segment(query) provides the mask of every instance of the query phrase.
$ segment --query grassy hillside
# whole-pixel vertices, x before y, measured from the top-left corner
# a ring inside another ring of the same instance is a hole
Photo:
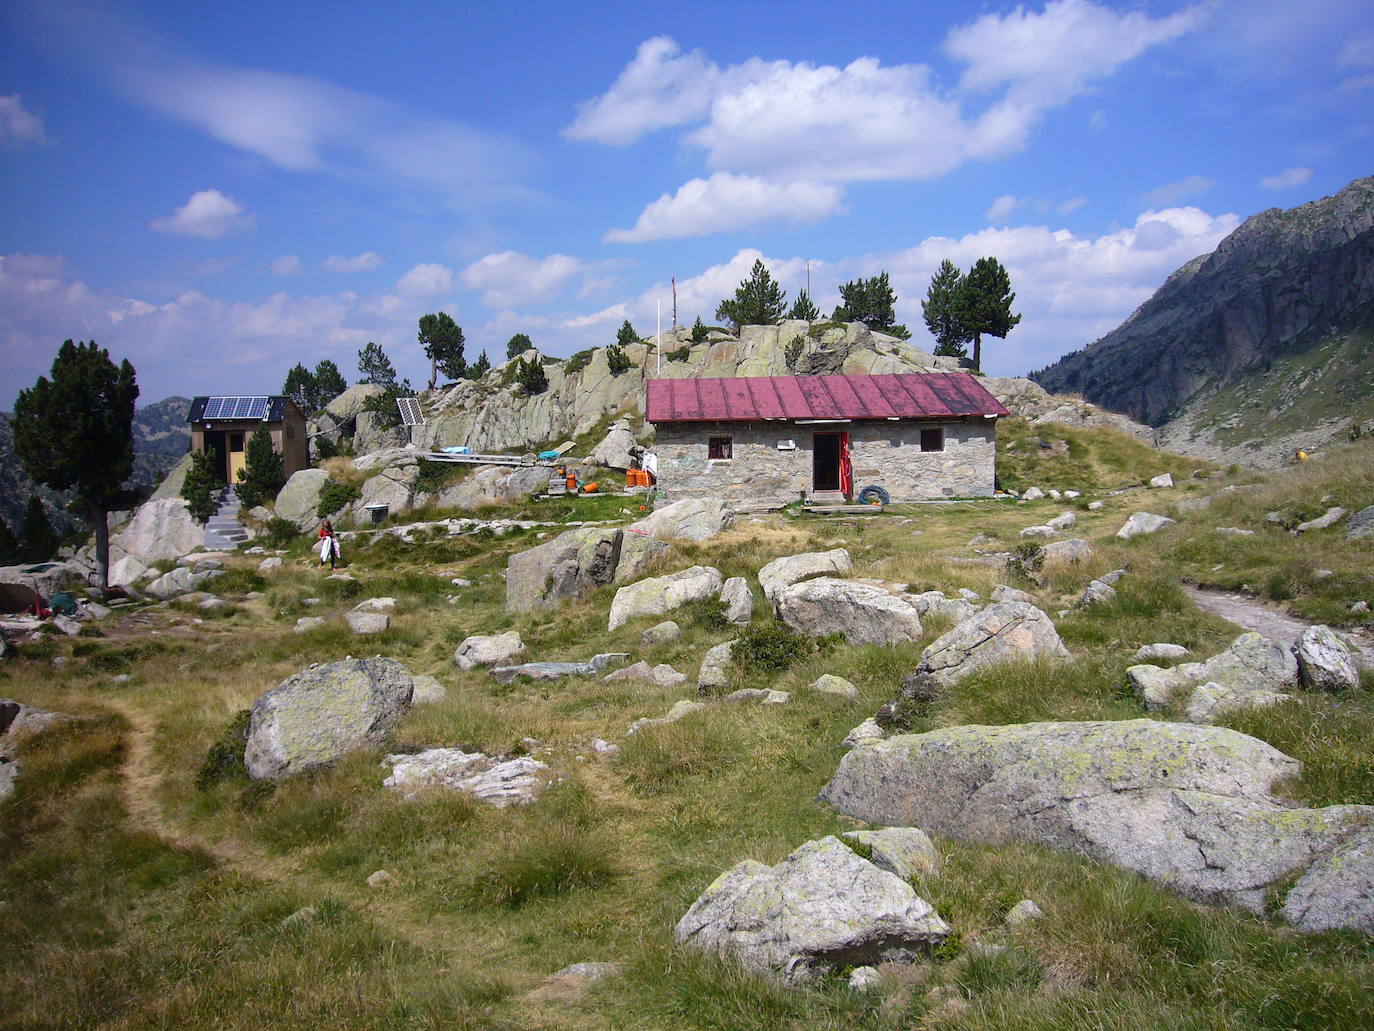
[[[498,536],[378,541],[347,548],[356,585],[324,580],[302,539],[270,579],[241,555],[215,589],[235,603],[217,619],[175,604],[122,613],[93,635],[28,644],[0,669],[0,695],[90,718],[43,734],[23,754],[18,794],[0,805],[0,987],[7,1001],[0,1028],[771,1029],[1350,1028],[1374,1026],[1374,952],[1358,933],[1298,934],[1239,911],[1193,905],[1137,876],[1042,848],[938,842],[944,870],[916,887],[956,929],[952,942],[922,964],[892,970],[879,993],[855,994],[838,978],[795,992],[672,945],[672,925],[719,872],[747,857],[774,863],[806,840],[856,826],[815,799],[843,755],[840,739],[887,700],[943,625],[929,619],[921,643],[803,653],[784,671],[740,673],[739,685],[793,691],[783,707],[724,706],[626,738],[627,725],[695,695],[694,678],[677,689],[591,678],[505,685],[453,665],[452,651],[466,635],[517,627],[534,659],[565,659],[618,650],[695,675],[706,647],[730,637],[704,608],[680,611],[681,640],[642,648],[646,618],[607,632],[611,588],[550,614],[514,617],[503,612],[505,558],[538,542],[532,530]],[[1123,543],[1111,536],[1129,514],[1221,488],[1227,480],[1182,480],[1174,490],[1100,493],[1170,469],[1182,477],[1198,463],[1130,448],[1106,432],[1037,427],[1049,451],[1013,424],[1004,476],[1019,484],[1081,488],[1105,507],[1076,513],[1097,554],[1084,566],[1048,570],[1043,587],[982,563],[967,542],[981,533],[1011,551],[1021,529],[1063,510],[1051,502],[892,506],[881,516],[841,519],[777,515],[746,521],[712,541],[677,548],[664,570],[705,562],[750,579],[773,556],[847,546],[859,575],[987,596],[998,581],[1034,592],[1047,613],[1067,608],[1092,574],[1127,566],[1116,602],[1056,619],[1072,661],[987,669],[908,718],[914,731],[959,724],[1140,717],[1144,712],[1123,681],[1139,645],[1169,640],[1210,655],[1238,631],[1191,606],[1178,581],[1219,563],[1255,581],[1308,556],[1333,576],[1292,578],[1290,605],[1334,619],[1357,593],[1374,601],[1374,543],[1341,544],[1339,528],[1295,539],[1263,516],[1275,506],[1296,519],[1325,495],[1360,508],[1374,502],[1374,448],[1306,466],[1154,536]],[[381,786],[380,755],[368,753],[274,787],[206,759],[258,694],[312,663],[380,652],[446,685],[447,700],[409,712],[390,750],[448,746],[508,755],[533,750],[560,780],[533,806],[504,811],[438,793],[407,804]],[[1304,760],[1305,774],[1287,789],[1304,804],[1374,803],[1374,696],[1369,683],[1349,698],[1304,697],[1235,724]],[[352,638],[340,618],[360,597],[396,597],[392,627],[377,638]],[[580,991],[539,988],[548,975],[573,961],[621,961],[624,974]],[[804,690],[827,671],[853,680],[862,699],[851,705]],[[1047,913],[1032,929],[1001,938],[1006,910],[1028,896]],[[1262,546],[1212,534],[1211,527],[1243,523],[1265,533]],[[634,506],[604,499],[597,516],[630,519]],[[326,628],[293,634],[297,616],[328,615]],[[993,957],[970,947],[981,939],[1013,946]],[[380,868],[395,881],[375,891],[364,880]],[[591,748],[598,737],[621,746],[611,758]],[[548,513],[585,516],[571,499]],[[281,923],[307,905],[315,919]]]

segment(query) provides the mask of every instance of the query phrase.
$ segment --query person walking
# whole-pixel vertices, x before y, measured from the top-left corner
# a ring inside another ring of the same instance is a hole
[[[339,545],[330,520],[325,519],[319,531],[319,549],[320,565],[322,569],[327,560],[331,570],[336,569],[336,562],[340,556]]]

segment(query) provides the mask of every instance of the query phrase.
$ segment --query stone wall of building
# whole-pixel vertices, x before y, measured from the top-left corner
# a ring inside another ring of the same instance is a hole
[[[895,500],[914,500],[956,496],[991,496],[995,481],[995,420],[977,419],[962,421],[855,422],[850,424],[802,425],[781,422],[659,423],[653,448],[658,457],[659,484],[670,498],[685,496],[718,496],[736,499],[767,497],[797,498],[802,491],[812,491],[814,463],[813,434],[844,430],[850,432],[854,491],[871,484],[884,487]],[[708,458],[710,437],[731,437],[731,457],[728,461]],[[943,451],[921,451],[921,430],[943,429]],[[790,441],[795,447],[778,446]]]

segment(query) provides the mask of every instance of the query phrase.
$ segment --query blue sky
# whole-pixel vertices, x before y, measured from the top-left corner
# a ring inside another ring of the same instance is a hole
[[[419,315],[444,309],[466,329],[469,358],[485,347],[498,362],[516,331],[553,356],[612,341],[623,318],[652,334],[659,299],[670,322],[670,277],[677,277],[679,320],[707,319],[761,255],[793,298],[810,270],[814,300],[828,311],[843,281],[888,270],[915,343],[929,347],[918,304],[938,262],[996,255],[1010,269],[1022,325],[984,349],[987,372],[1020,375],[1094,339],[1120,322],[1184,261],[1208,250],[1248,215],[1325,196],[1374,170],[1374,8],[1356,0],[1148,2],[773,4],[522,4],[366,3],[221,5],[10,0],[0,18],[0,407],[47,369],[63,338],[93,339],[136,364],[145,402],[173,393],[276,392],[291,364],[332,358],[352,382],[359,348],[375,339],[417,384],[428,372],[414,335]]]

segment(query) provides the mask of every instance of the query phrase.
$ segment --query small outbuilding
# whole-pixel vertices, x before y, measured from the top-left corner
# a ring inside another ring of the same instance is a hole
[[[895,501],[993,495],[995,488],[996,420],[1011,414],[969,372],[894,374],[651,380],[647,385],[646,420],[655,426],[658,482],[670,496],[715,496],[733,499],[804,496],[818,501],[850,497],[866,485],[882,486]]]
[[[287,476],[308,467],[308,452],[306,418],[300,407],[289,396],[256,395],[252,396],[197,396],[192,401],[187,418],[191,431],[191,450],[211,454],[214,458],[216,471],[226,484],[238,484],[238,472],[246,465],[246,448],[249,439],[257,429],[266,428],[271,436],[274,448],[282,457],[284,470]]]

